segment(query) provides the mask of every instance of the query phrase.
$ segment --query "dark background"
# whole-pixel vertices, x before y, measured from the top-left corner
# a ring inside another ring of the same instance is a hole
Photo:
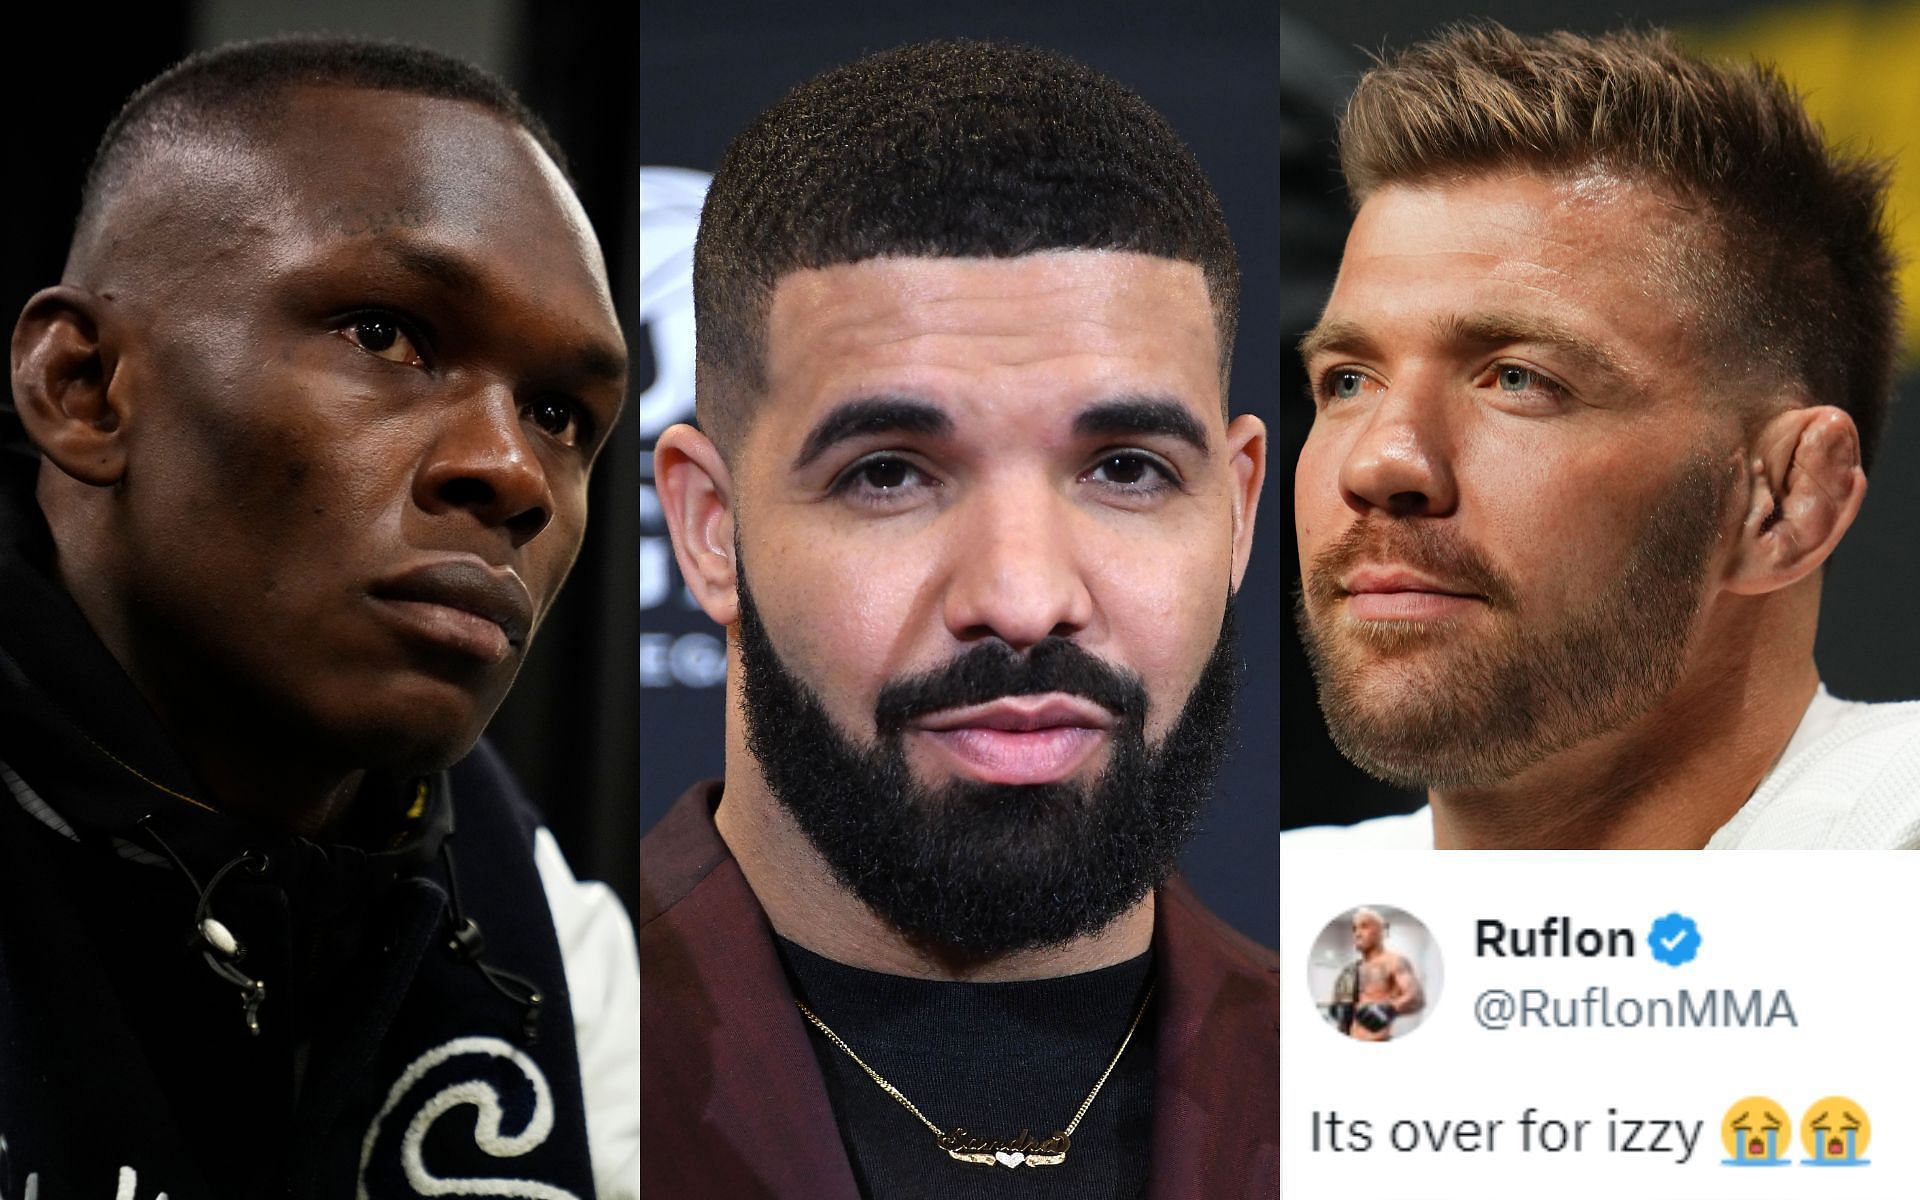
[[[1593,6],[1569,0],[1486,0],[1474,6],[1377,0],[1362,5],[1287,6],[1282,35],[1283,124],[1282,283],[1286,356],[1283,415],[1274,458],[1287,479],[1313,418],[1303,371],[1291,347],[1316,319],[1336,273],[1348,215],[1332,146],[1333,118],[1372,50],[1397,49],[1428,36],[1447,22],[1472,15],[1491,17],[1524,34],[1566,29],[1593,34],[1630,24],[1662,24],[1681,32],[1710,38],[1761,12],[1797,9],[1816,12],[1835,5],[1763,5],[1737,0],[1674,0]],[[1845,699],[1884,701],[1915,698],[1920,687],[1920,532],[1920,375],[1912,346],[1888,427],[1879,448],[1864,510],[1828,565],[1816,658],[1829,690]],[[1327,737],[1289,606],[1283,646],[1282,827],[1338,823],[1417,808],[1424,798],[1366,777],[1338,754]],[[1282,489],[1282,529],[1291,587],[1299,577],[1289,486]],[[1913,115],[1905,155],[1920,155],[1920,114]],[[1852,6],[1867,13],[1896,6],[1889,2]]]
[[[728,139],[789,89],[816,73],[874,50],[931,37],[972,36],[1031,42],[1072,54],[1145,96],[1189,142],[1216,187],[1239,251],[1245,284],[1232,380],[1231,410],[1258,414],[1274,427],[1280,362],[1275,264],[1279,261],[1276,22],[1269,2],[1173,6],[1141,3],[1071,6],[992,0],[957,6],[838,5],[829,10],[761,0],[721,0],[706,4],[647,4],[641,14],[641,144],[643,166],[711,169]],[[1223,773],[1216,802],[1182,865],[1198,892],[1217,913],[1266,945],[1277,941],[1278,641],[1285,579],[1280,548],[1290,461],[1271,444],[1268,484],[1260,506],[1253,557],[1240,594],[1244,679],[1239,744]],[[714,668],[720,633],[686,597],[666,547],[666,532],[643,490],[643,602],[641,786],[643,824],[650,824],[694,781],[723,771],[724,689]],[[641,341],[657,347],[651,327]]]
[[[69,7],[65,31],[45,16],[35,26],[56,36],[33,46],[19,33],[8,57],[7,102],[8,221],[0,277],[0,300],[8,328],[30,294],[59,280],[86,165],[103,128],[131,92],[193,49],[243,38],[295,32],[351,34],[412,41],[462,57],[505,78],[547,123],[568,154],[583,202],[605,248],[614,295],[630,343],[637,324],[636,14],[633,6],[537,6],[530,0],[418,0],[403,6],[368,0],[296,3],[291,0],[160,0],[105,12]],[[637,898],[636,662],[638,446],[630,411],[599,463],[590,493],[593,516],[580,561],[529,655],[515,689],[488,731],[548,818],[577,875],[610,881],[631,906]],[[93,27],[111,22],[111,37]]]

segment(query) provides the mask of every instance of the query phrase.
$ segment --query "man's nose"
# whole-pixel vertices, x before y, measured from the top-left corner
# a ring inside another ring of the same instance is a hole
[[[1071,636],[1091,622],[1093,603],[1076,546],[1073,504],[1050,487],[1039,485],[983,491],[953,514],[959,530],[950,545],[952,558],[943,611],[948,629],[962,642],[994,637],[1021,651],[1049,636]]]
[[[1459,402],[1436,383],[1426,382],[1415,373],[1388,390],[1365,417],[1365,422],[1354,437],[1341,464],[1339,483],[1348,506],[1364,514],[1371,509],[1391,516],[1444,516],[1452,511],[1458,500],[1453,470],[1453,436],[1450,407]]]
[[[506,529],[515,548],[523,545],[545,529],[555,509],[549,477],[512,389],[500,381],[490,381],[454,402],[416,478],[416,504],[430,512],[469,511],[486,526]]]

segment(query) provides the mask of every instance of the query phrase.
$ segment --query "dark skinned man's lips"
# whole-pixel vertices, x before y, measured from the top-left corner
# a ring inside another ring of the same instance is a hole
[[[909,722],[908,731],[918,735],[962,773],[986,782],[1013,784],[1036,784],[1061,781],[1078,769],[1102,743],[1115,722],[1111,712],[1084,698],[1057,692],[1005,698],[986,703],[941,710]]]
[[[418,563],[375,582],[368,590],[381,607],[410,636],[488,664],[503,662],[516,647],[523,646],[532,626],[534,606],[526,585],[513,570],[489,567],[478,559],[462,557]]]
[[[1441,619],[1461,613],[1468,605],[1485,599],[1481,595],[1408,568],[1393,566],[1369,566],[1356,569],[1341,580],[1349,616],[1361,620],[1423,621]]]

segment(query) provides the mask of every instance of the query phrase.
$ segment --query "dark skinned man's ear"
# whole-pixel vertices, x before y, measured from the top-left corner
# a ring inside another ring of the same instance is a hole
[[[691,425],[679,424],[664,430],[656,441],[654,479],[682,577],[708,616],[722,626],[732,626],[738,619],[737,567],[734,558],[735,498],[729,468],[714,443]]]
[[[117,484],[126,472],[125,446],[121,431],[124,415],[110,392],[115,356],[101,334],[96,297],[80,289],[64,285],[41,290],[29,300],[14,330],[11,348],[12,390],[18,412],[27,433],[46,458],[71,477],[89,485],[105,487]]]
[[[1826,561],[1858,515],[1866,489],[1857,426],[1848,414],[1832,405],[1789,409],[1768,421],[1754,446],[1748,472],[1751,493],[1728,586],[1736,594],[1759,595],[1785,588],[1813,573]]]

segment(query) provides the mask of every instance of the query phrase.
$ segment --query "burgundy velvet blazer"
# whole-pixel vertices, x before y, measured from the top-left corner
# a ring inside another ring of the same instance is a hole
[[[712,822],[721,787],[715,780],[690,790],[642,841],[639,928],[642,974],[642,1196],[656,1200],[859,1200],[813,1050],[776,953],[768,920]],[[1278,970],[1276,957],[1224,925],[1176,878],[1157,894],[1154,940],[1158,989],[1150,1200],[1275,1200],[1278,1195]]]

